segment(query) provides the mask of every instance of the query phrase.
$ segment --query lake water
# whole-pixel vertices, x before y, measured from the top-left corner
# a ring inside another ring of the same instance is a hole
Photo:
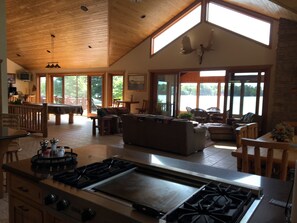
[[[196,108],[196,96],[190,95],[183,95],[181,96],[180,105],[180,111],[186,111],[186,107]],[[199,107],[206,110],[210,107],[216,107],[217,105],[217,96],[200,96]],[[243,115],[249,112],[251,112],[255,113],[256,103],[256,97],[244,97]],[[233,106],[233,114],[239,114],[240,102],[240,97],[234,97]],[[166,101],[166,96],[164,95],[159,95],[158,100],[160,102],[165,103]],[[262,113],[263,97],[260,97],[259,115],[263,114]],[[224,99],[224,97],[220,97],[220,110],[223,111]],[[229,107],[229,103],[228,106],[226,107]]]

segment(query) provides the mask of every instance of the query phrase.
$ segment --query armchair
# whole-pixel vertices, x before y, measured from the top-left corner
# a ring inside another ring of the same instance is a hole
[[[248,123],[256,122],[258,127],[258,131],[260,132],[261,123],[262,119],[261,116],[259,116],[253,113],[249,112],[243,116],[239,119],[228,119],[226,123],[207,123],[206,125],[210,134],[212,140],[230,140],[234,141],[236,138],[235,129],[240,126],[245,125]]]

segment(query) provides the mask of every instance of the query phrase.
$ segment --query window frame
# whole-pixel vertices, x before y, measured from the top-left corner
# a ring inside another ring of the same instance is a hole
[[[206,6],[205,21],[205,22],[213,25],[219,28],[221,28],[229,32],[231,32],[241,37],[259,44],[269,48],[271,48],[272,44],[273,23],[273,18],[256,12],[251,10],[246,9],[236,5],[230,4],[232,3],[225,2],[218,0],[207,0]],[[209,3],[213,3],[222,7],[224,7],[242,14],[256,19],[261,20],[270,24],[269,43],[268,45],[251,38],[241,34],[229,29],[213,23],[209,21],[208,22],[209,7]]]
[[[165,48],[171,43],[175,40],[177,39],[185,33],[192,29],[201,23],[203,18],[203,7],[202,0],[191,5],[182,12],[172,19],[159,29],[151,36],[150,41],[151,46],[150,47],[150,55],[153,56]],[[164,46],[158,50],[159,51],[154,52],[154,39],[159,36],[163,33],[181,20],[185,17],[191,12],[195,9],[199,7],[200,6],[201,7],[200,14],[200,21],[195,25],[183,33],[179,35],[174,39],[170,42],[169,42]]]

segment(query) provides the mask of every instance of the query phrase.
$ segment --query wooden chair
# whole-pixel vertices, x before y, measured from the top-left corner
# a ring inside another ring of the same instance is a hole
[[[0,117],[0,122],[3,127],[7,127],[15,129],[20,129],[20,119],[19,115],[13,114],[1,114]],[[9,145],[8,150],[5,155],[6,155],[6,162],[12,162],[13,160],[13,155],[14,155],[16,160],[20,160],[18,158],[18,152],[22,150],[19,143],[19,139],[14,139]]]
[[[16,114],[0,114],[0,120],[1,126],[6,127],[8,127],[14,129],[20,129],[20,116]],[[9,144],[6,153],[5,151],[6,163],[13,162],[15,156],[15,160],[18,161],[19,159],[18,154],[22,149],[19,142],[19,139],[14,139],[16,140],[12,140]],[[7,184],[7,178],[6,180],[6,186]],[[4,156],[2,158],[4,161]]]
[[[242,146],[241,143],[241,139],[244,138],[251,138],[248,135],[248,129],[247,125],[244,125],[240,126],[235,129],[236,139],[236,147],[239,148]]]
[[[245,138],[249,138],[254,139],[258,138],[258,123],[256,122],[252,122],[254,123],[248,123],[246,124],[247,128],[247,137]]]
[[[243,138],[241,139],[242,149],[242,172],[253,173],[259,175],[263,175],[267,177],[272,177],[272,174],[276,172],[273,170],[276,165],[280,165],[280,169],[278,175],[279,179],[284,181],[287,179],[288,165],[288,152],[290,149],[290,143],[270,142],[262,141],[254,139]],[[251,165],[249,165],[249,154],[253,154],[253,172],[251,169]],[[280,160],[276,163],[274,158],[276,154],[280,154],[279,156]]]
[[[250,123],[252,124],[247,124],[240,126],[235,129],[236,140],[236,144],[237,150],[241,151],[242,150],[241,146],[242,147],[241,139],[244,138],[249,138],[253,139],[257,138],[258,133],[257,124],[258,123]],[[237,165],[238,171],[241,171],[242,164],[242,160],[241,158],[237,158]],[[249,162],[249,165],[252,165],[252,162]]]
[[[137,113],[143,114],[141,113],[146,113],[148,109],[148,100],[144,99],[142,105],[142,107],[141,108],[137,108],[135,109],[139,112]]]
[[[124,107],[124,105],[125,104],[118,102],[122,100],[120,99],[113,99],[112,107]]]
[[[193,109],[192,108],[191,112],[194,116],[195,121],[199,122],[200,123],[204,123],[208,122],[209,116],[207,112],[203,109],[197,108]]]
[[[192,109],[192,108],[187,106],[186,109],[187,112],[191,113]]]

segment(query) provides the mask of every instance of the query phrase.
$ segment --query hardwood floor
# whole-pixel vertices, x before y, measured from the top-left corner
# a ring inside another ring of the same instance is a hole
[[[130,145],[124,145],[121,134],[113,135],[99,136],[97,133],[96,137],[92,135],[92,126],[91,120],[83,116],[74,116],[74,124],[68,124],[68,115],[62,115],[61,120],[61,125],[55,125],[55,121],[54,116],[50,116],[48,127],[49,135],[46,139],[56,138],[60,140],[58,144],[75,148],[92,144],[101,144],[108,145],[123,149],[134,150],[146,152],[170,157],[188,161],[221,168],[236,170],[236,159],[231,156],[231,152],[235,147],[235,143],[231,142],[218,142],[213,145],[206,148],[203,152],[199,152],[186,157],[180,155],[168,153],[157,150],[151,149]],[[20,139],[20,144],[23,149],[19,154],[19,158],[22,159],[30,158],[37,153],[37,151],[40,147],[39,143],[43,138],[41,134],[32,134],[28,137]],[[4,198],[0,200],[0,223],[8,223],[8,206],[7,193]]]

